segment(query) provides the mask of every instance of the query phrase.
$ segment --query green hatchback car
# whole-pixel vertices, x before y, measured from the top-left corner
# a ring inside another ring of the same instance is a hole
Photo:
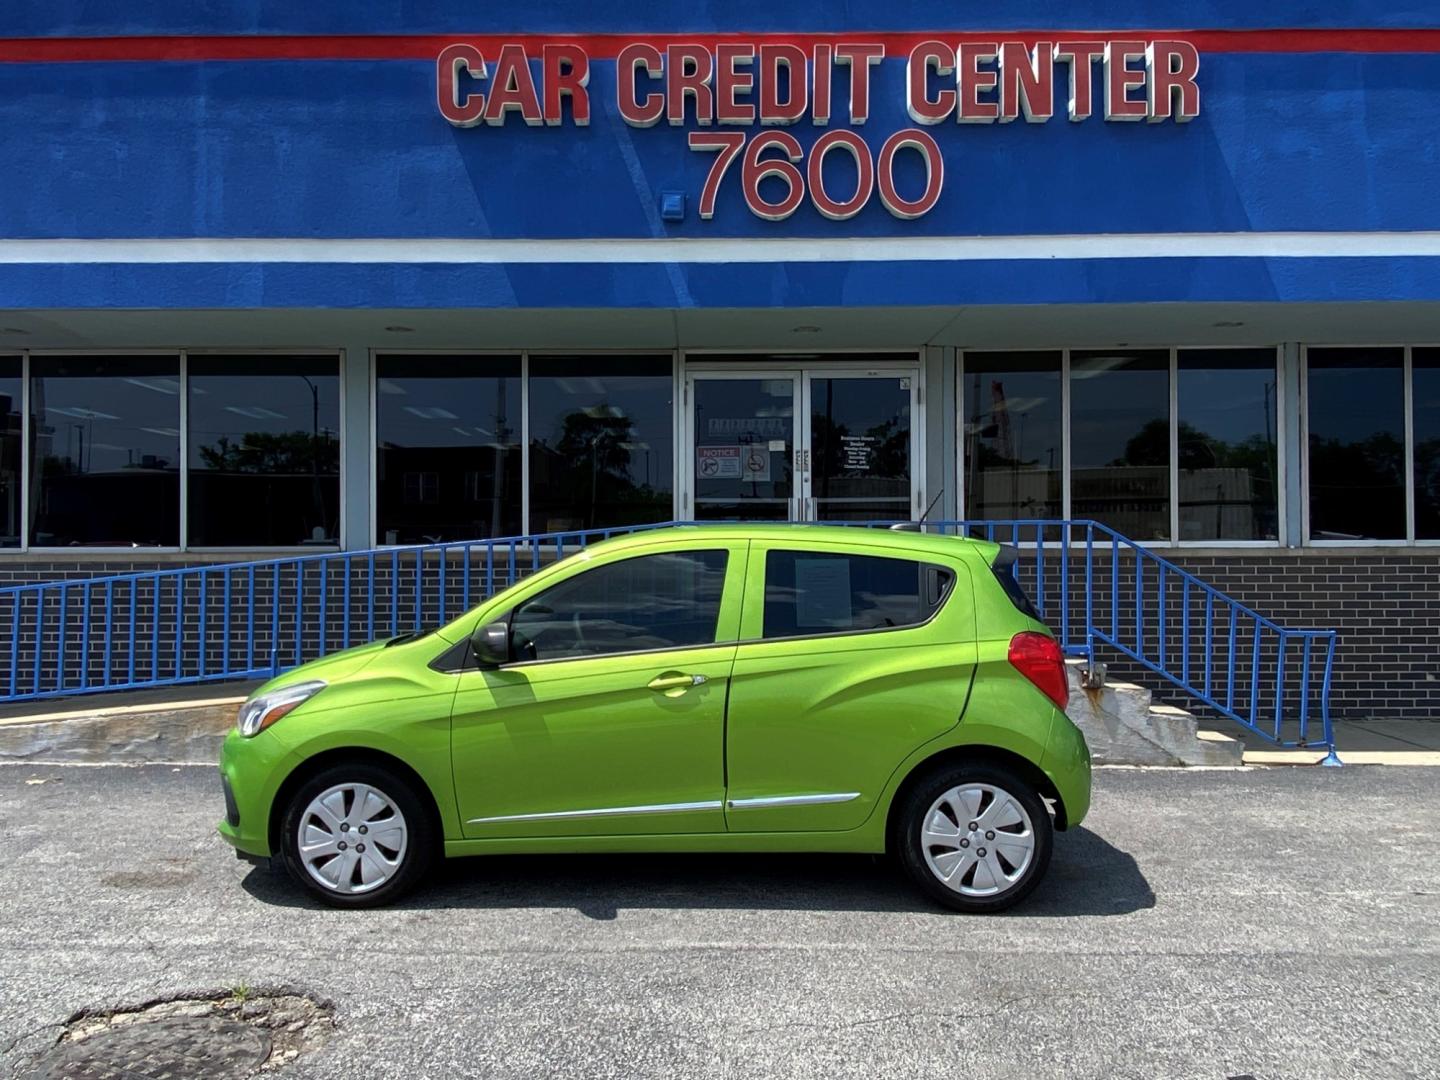
[[[1008,907],[1035,889],[1051,857],[1052,833],[1081,822],[1090,801],[1091,765],[1083,736],[1065,715],[1067,684],[1061,649],[1009,572],[1014,553],[992,543],[928,534],[843,527],[727,525],[660,528],[600,543],[535,573],[440,629],[361,646],[300,667],[265,684],[244,705],[220,756],[227,816],[218,829],[243,857],[279,859],[298,883],[326,903],[354,907],[387,903],[414,886],[437,857],[500,853],[727,852],[889,852],[928,896],[953,909],[983,913]]]

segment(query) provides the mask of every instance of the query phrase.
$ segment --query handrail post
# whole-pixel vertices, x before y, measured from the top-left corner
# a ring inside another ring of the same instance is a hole
[[[1088,674],[1093,673],[1095,665],[1093,600],[1094,596],[1093,571],[1094,558],[1093,543],[1094,535],[1093,522],[1086,522],[1085,585],[1085,627]]]
[[[1322,727],[1325,743],[1328,749],[1326,757],[1321,761],[1321,765],[1329,767],[1339,767],[1343,764],[1336,750],[1334,739],[1329,706],[1333,659],[1338,637],[1332,630],[1328,636],[1328,643],[1321,695]]]

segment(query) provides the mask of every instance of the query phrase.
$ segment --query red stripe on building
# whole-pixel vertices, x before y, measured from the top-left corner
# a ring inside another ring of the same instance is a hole
[[[507,43],[519,43],[536,56],[543,44],[570,43],[581,45],[593,59],[612,59],[625,44],[646,43],[661,48],[674,43],[693,43],[712,49],[719,43],[787,43],[809,50],[819,43],[876,42],[883,44],[889,57],[904,57],[917,43],[934,39],[951,43],[1017,40],[1032,44],[1036,41],[1185,40],[1207,53],[1440,53],[1440,29],[1338,29],[1192,30],[1135,28],[1126,30],[1019,30],[892,32],[845,31],[840,33],[548,34],[341,35],[167,36],[36,38],[0,38],[0,62],[19,63],[76,62],[136,62],[252,60],[433,60],[442,47],[455,42],[471,42],[487,53]]]

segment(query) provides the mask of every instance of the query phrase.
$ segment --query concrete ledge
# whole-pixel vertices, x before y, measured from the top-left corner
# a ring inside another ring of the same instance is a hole
[[[0,719],[0,762],[123,763],[216,763],[224,736],[233,725],[243,696],[88,709]]]

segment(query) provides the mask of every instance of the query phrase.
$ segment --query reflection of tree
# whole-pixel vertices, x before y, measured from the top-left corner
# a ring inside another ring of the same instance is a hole
[[[631,459],[631,452],[626,444],[632,441],[633,422],[627,417],[611,415],[591,415],[586,412],[571,412],[562,419],[562,430],[556,448],[569,468],[582,471],[587,475],[597,476],[601,473],[609,473],[628,482]]]
[[[582,511],[586,527],[596,527],[601,521],[628,520],[635,516],[633,508],[617,515],[613,508],[617,505],[628,507],[670,506],[670,491],[657,492],[651,485],[648,475],[637,480],[632,470],[636,450],[647,455],[646,468],[648,474],[650,449],[639,440],[632,420],[612,407],[602,405],[591,409],[571,411],[562,418],[560,435],[552,449],[540,440],[534,444],[537,449],[547,450],[558,459],[548,486],[552,488],[568,488],[572,510]]]
[[[1177,429],[1179,469],[1188,470],[1224,468],[1249,470],[1256,478],[1268,478],[1273,474],[1275,454],[1274,445],[1262,435],[1253,435],[1238,443],[1230,443],[1207,434],[1182,420]],[[1111,462],[1111,466],[1163,466],[1168,463],[1169,425],[1165,419],[1148,422],[1127,444],[1124,457]]]
[[[317,438],[303,431],[281,433],[246,432],[237,444],[225,436],[219,437],[214,445],[199,447],[198,454],[207,469],[223,472],[278,474],[308,473],[313,469],[323,473],[338,472],[339,458],[338,440],[326,434]]]
[[[1328,532],[1341,532],[1364,536],[1403,536],[1405,528],[1403,499],[1384,497],[1384,491],[1397,492],[1404,487],[1404,445],[1401,439],[1389,432],[1378,432],[1359,442],[1310,436],[1311,475],[1316,479],[1312,486],[1312,518]]]

